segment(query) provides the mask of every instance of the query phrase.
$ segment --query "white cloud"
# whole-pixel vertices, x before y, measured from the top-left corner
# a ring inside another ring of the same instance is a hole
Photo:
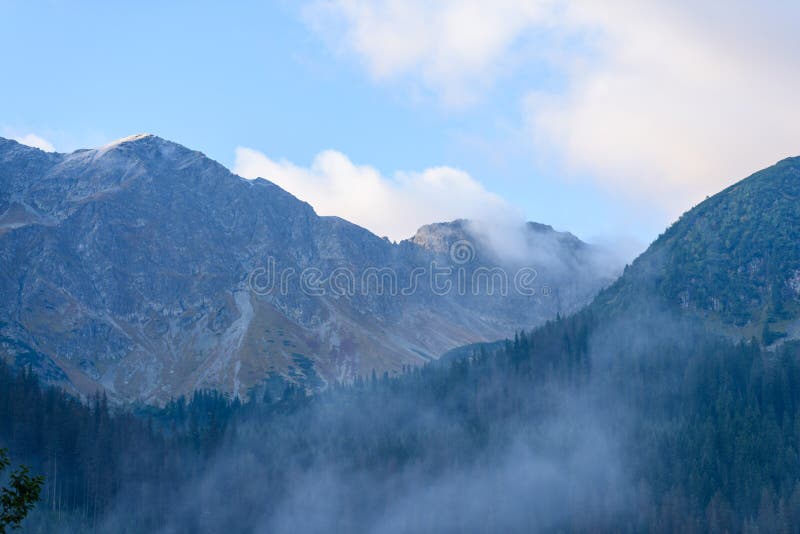
[[[492,2],[445,0],[441,2],[377,0],[335,0],[313,3],[310,19],[316,29],[357,57],[376,80],[415,80],[439,94],[445,103],[469,103],[505,69],[525,70],[527,61],[549,60],[565,76],[565,90],[553,94],[532,86],[523,103],[523,122],[530,130],[538,156],[552,156],[568,171],[590,175],[608,189],[669,209],[673,213],[753,171],[800,151],[800,109],[795,102],[800,89],[800,35],[795,26],[800,17],[800,3],[788,1],[705,3],[686,0],[592,1],[529,0]],[[533,35],[543,48],[534,56],[520,55],[520,44]]]
[[[566,16],[565,25],[598,29],[596,44],[599,61],[570,71],[571,82],[565,94],[552,96],[534,92],[527,98],[527,117],[539,149],[551,150],[573,169],[592,174],[608,187],[662,204],[674,213],[754,171],[800,151],[800,110],[795,101],[800,88],[800,35],[789,21],[799,20],[800,5],[780,2],[764,3],[728,2],[722,10],[690,1],[642,1],[575,4]]]
[[[526,29],[546,22],[551,14],[551,0],[496,0],[489,2],[478,0],[444,0],[433,2],[422,0],[325,0],[312,3],[306,11],[308,19],[316,30],[342,51],[355,53],[376,80],[392,80],[404,77],[417,78],[427,87],[436,91],[448,106],[459,106],[472,102],[497,75],[514,63],[510,53]]]
[[[310,203],[319,215],[337,215],[362,226],[379,235],[398,240],[411,237],[420,226],[433,222],[465,218],[480,220],[495,220],[511,217],[520,218],[519,213],[500,197],[486,190],[479,182],[463,171],[448,167],[436,167],[417,172],[398,171],[388,178],[371,166],[354,164],[345,154],[332,150],[323,151],[316,156],[309,167],[303,167],[284,160],[276,161],[256,150],[240,147],[236,151],[235,173],[250,179],[260,177],[270,180],[299,198]]]
[[[14,137],[12,138],[22,144],[23,144],[40,149],[47,152],[53,152],[56,150],[51,142],[33,133],[23,135]]]

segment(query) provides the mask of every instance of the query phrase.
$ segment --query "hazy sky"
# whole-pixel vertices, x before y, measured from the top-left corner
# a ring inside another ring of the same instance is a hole
[[[135,133],[150,132],[202,151],[246,177],[262,175],[311,203],[321,214],[337,214],[398,240],[423,223],[456,218],[524,217],[572,231],[586,240],[652,240],[670,221],[698,201],[758,169],[800,151],[800,31],[800,3],[790,1],[703,3],[675,0],[561,2],[557,0],[429,1],[328,1],[255,3],[155,2],[45,2],[0,0],[0,42],[4,57],[0,87],[0,135],[58,151],[95,146]]]

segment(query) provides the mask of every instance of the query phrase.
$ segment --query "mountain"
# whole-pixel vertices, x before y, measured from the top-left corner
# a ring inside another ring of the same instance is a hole
[[[0,294],[5,304],[0,312],[0,349],[4,358],[18,365],[29,365],[48,380],[84,393],[102,389],[118,400],[158,401],[206,387],[238,395],[290,381],[311,389],[373,373],[398,372],[403,366],[420,364],[462,344],[501,338],[582,306],[612,277],[616,263],[594,247],[544,225],[496,228],[464,221],[425,226],[411,239],[394,244],[338,217],[319,217],[310,206],[265,179],[245,180],[196,151],[151,135],[135,135],[100,148],[64,154],[48,153],[0,138]]]
[[[593,307],[600,316],[616,312],[631,312],[632,307],[646,303],[676,312],[686,318],[697,319],[710,329],[733,337],[755,338],[769,345],[781,338],[800,338],[800,157],[786,159],[756,173],[709,198],[687,212],[661,235],[651,246],[626,269],[618,281],[599,294]]]
[[[617,532],[789,532],[800,520],[800,463],[797,452],[800,411],[800,342],[774,342],[790,337],[799,302],[795,291],[798,160],[786,160],[737,184],[688,211],[587,306],[504,341],[470,345],[445,352],[436,362],[395,376],[375,377],[307,396],[296,385],[242,401],[212,390],[157,405],[114,410],[99,396],[84,404],[62,390],[42,387],[33,372],[14,372],[0,361],[0,441],[37,473],[49,474],[42,501],[27,525],[32,531],[150,531],[245,532],[365,531],[374,532]],[[7,302],[22,301],[4,323],[4,349],[20,363],[39,363],[39,372],[78,372],[60,355],[45,355],[11,335],[37,325],[34,318],[60,305],[57,293],[42,304],[28,296],[43,276],[62,276],[53,287],[75,294],[78,266],[103,300],[117,304],[109,280],[122,280],[146,258],[177,271],[166,283],[155,284],[168,268],[155,269],[140,290],[171,306],[167,289],[182,283],[181,299],[199,298],[194,276],[218,284],[236,307],[222,313],[213,307],[183,334],[179,320],[165,314],[166,334],[151,338],[204,346],[208,360],[223,361],[215,349],[239,332],[245,342],[230,357],[243,368],[259,358],[274,362],[277,353],[249,353],[249,343],[277,327],[251,328],[283,316],[294,332],[305,331],[327,340],[309,324],[324,306],[341,336],[343,313],[361,314],[360,327],[390,322],[398,337],[379,340],[393,347],[413,339],[407,318],[428,311],[441,322],[431,327],[420,320],[418,334],[471,317],[476,328],[488,328],[489,315],[511,322],[505,303],[516,299],[519,312],[545,314],[581,284],[549,274],[555,265],[576,276],[602,267],[603,256],[570,235],[534,223],[516,229],[461,221],[424,226],[413,238],[395,245],[337,219],[319,218],[290,197],[260,181],[252,184],[221,172],[211,175],[212,194],[203,183],[178,194],[160,184],[194,180],[203,175],[201,163],[180,173],[189,156],[145,159],[138,143],[151,143],[159,153],[174,145],[150,138],[124,142],[106,151],[135,151],[134,183],[100,179],[103,203],[152,181],[158,183],[157,195],[138,192],[91,213],[111,211],[140,224],[126,209],[155,219],[164,227],[132,234],[140,250],[111,263],[119,236],[100,238],[119,222],[106,214],[86,245],[60,250],[70,234],[16,237],[80,222],[81,206],[47,209],[47,198],[16,182],[32,174],[20,165],[2,177],[20,193],[5,196],[4,268],[26,253],[45,260],[16,271],[20,296],[4,280]],[[452,282],[495,273],[493,265],[543,281],[535,294],[475,295],[430,284],[390,297],[377,291],[337,298],[298,286],[275,292],[269,281],[269,257],[281,273],[286,265],[324,270],[345,266],[342,277],[363,267],[388,266],[406,275],[425,261],[429,269],[453,268]],[[88,309],[130,329],[138,325],[113,307],[71,297]],[[187,209],[177,198],[198,208],[192,228],[175,233],[168,218]],[[325,351],[297,364],[304,378],[326,368]],[[98,187],[79,187],[65,179],[68,200],[97,196]],[[220,273],[239,246],[254,251],[229,261],[246,273],[224,279]],[[238,217],[219,231],[212,222],[232,203]],[[203,269],[184,278],[168,251]],[[288,371],[269,376],[313,388]],[[198,232],[215,246],[185,247]],[[281,225],[276,230],[247,224],[254,217]],[[46,167],[72,156],[37,155]],[[363,352],[358,362],[376,367],[374,354]],[[755,342],[735,340],[753,333],[763,336]],[[252,308],[248,322],[239,321],[248,303]],[[542,272],[524,270],[535,258]],[[147,209],[171,212],[160,220]],[[249,193],[234,203],[239,186]],[[228,313],[235,327],[218,318]],[[554,284],[545,297],[544,280]]]

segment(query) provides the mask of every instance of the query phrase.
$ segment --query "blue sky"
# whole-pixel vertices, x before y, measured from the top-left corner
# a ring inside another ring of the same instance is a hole
[[[319,211],[340,214],[376,231],[400,236],[427,217],[446,218],[462,215],[451,197],[464,200],[464,216],[494,216],[479,207],[485,204],[572,231],[584,239],[650,241],[669,221],[693,203],[759,168],[800,150],[797,128],[786,126],[795,111],[779,111],[798,87],[796,77],[784,72],[796,59],[784,49],[797,39],[788,25],[740,50],[734,38],[750,17],[744,8],[702,33],[704,15],[660,1],[636,13],[611,0],[601,12],[556,1],[482,3],[447,1],[441,3],[343,0],[330,2],[138,3],[0,1],[0,43],[4,51],[4,83],[0,84],[0,136],[22,138],[33,133],[61,151],[100,145],[134,133],[150,132],[194,148],[245,174],[269,170],[273,180],[290,190],[305,191]],[[723,98],[715,95],[747,74],[760,56],[775,64],[763,66],[764,84],[749,83]],[[402,219],[385,224],[369,222],[388,210],[396,193],[404,198]],[[352,199],[368,182],[390,205],[369,207],[370,198]],[[778,1],[763,8],[779,22],[798,10]],[[738,104],[757,99],[766,101],[744,114]],[[703,75],[723,62],[716,80]],[[332,149],[339,159],[319,156]]]

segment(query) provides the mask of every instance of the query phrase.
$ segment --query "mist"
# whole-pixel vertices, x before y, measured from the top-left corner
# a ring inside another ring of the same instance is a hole
[[[86,434],[92,458],[111,469],[108,490],[62,512],[58,488],[46,487],[48,498],[28,521],[30,532],[325,532],[549,532],[742,530],[749,524],[775,526],[777,513],[800,514],[787,500],[800,496],[786,462],[791,455],[797,407],[786,393],[800,386],[797,347],[786,344],[778,351],[764,351],[753,343],[736,343],[710,335],[700,324],[650,300],[629,301],[624,311],[602,308],[603,293],[593,306],[495,346],[486,346],[446,364],[405,369],[401,377],[373,377],[311,395],[291,383],[280,396],[254,389],[244,403],[209,391],[159,409],[139,407],[137,415],[103,415],[102,403],[85,409],[85,422],[75,426],[99,432]],[[745,451],[759,459],[758,472],[748,463],[726,467]],[[101,471],[76,484],[101,488],[107,472]],[[35,468],[55,473],[51,452]],[[708,436],[725,429],[735,434],[716,441]],[[707,425],[708,420],[730,421],[722,430]],[[106,432],[119,436],[112,447],[105,446]],[[775,473],[757,483],[751,482],[758,473]],[[15,435],[29,435],[23,426]],[[57,436],[52,444],[69,441]]]
[[[410,465],[384,476],[349,466],[346,458],[318,457],[305,466],[301,453],[260,450],[258,438],[242,438],[219,453],[209,470],[183,494],[161,533],[184,532],[188,526],[210,532],[225,529],[264,532],[375,532],[379,533],[428,532],[542,531],[565,526],[586,528],[609,521],[624,512],[629,498],[620,449],[603,417],[589,411],[586,400],[561,398],[559,409],[534,429],[521,424],[516,432],[464,464],[438,472],[429,465]],[[270,470],[259,458],[273,454],[282,454],[266,463],[289,466],[283,496],[276,502],[262,502],[263,486],[270,483]],[[432,427],[446,428],[453,423],[445,413],[418,406]],[[313,414],[310,423],[335,428],[346,426],[345,421],[319,421],[320,414]],[[246,429],[241,432],[258,436],[264,430]],[[457,451],[439,450],[444,457]]]
[[[592,372],[577,371],[578,378],[568,378],[550,370],[539,377],[520,367],[503,368],[501,353],[487,357],[475,379],[474,406],[465,405],[461,386],[436,400],[437,394],[418,394],[414,373],[394,383],[367,384],[361,391],[345,390],[324,393],[291,413],[277,414],[266,420],[258,416],[243,417],[199,473],[184,484],[160,527],[161,533],[235,531],[274,532],[373,532],[383,534],[410,532],[529,532],[614,530],[617,525],[636,522],[647,493],[638,488],[637,470],[644,459],[634,447],[635,426],[642,414],[628,396],[640,387],[624,370],[662,347],[690,345],[687,327],[668,313],[651,307],[647,321],[625,317],[593,331],[586,352],[591,355]],[[124,529],[127,519],[147,505],[147,493],[140,489],[133,498],[122,498],[105,523],[107,530]],[[482,405],[498,411],[478,438],[470,424]],[[432,383],[447,383],[449,374],[463,373],[457,361],[451,368],[437,371]],[[411,452],[405,457],[394,449],[404,445]],[[486,372],[500,365],[504,373]]]
[[[503,264],[515,266],[541,266],[553,271],[572,272],[575,262],[581,263],[586,270],[604,278],[617,278],[621,273],[622,267],[642,251],[643,247],[640,243],[617,236],[600,238],[589,243],[588,246],[571,233],[554,230],[550,226],[530,223],[517,214],[510,213],[506,215],[467,221],[467,229],[493,257]]]

